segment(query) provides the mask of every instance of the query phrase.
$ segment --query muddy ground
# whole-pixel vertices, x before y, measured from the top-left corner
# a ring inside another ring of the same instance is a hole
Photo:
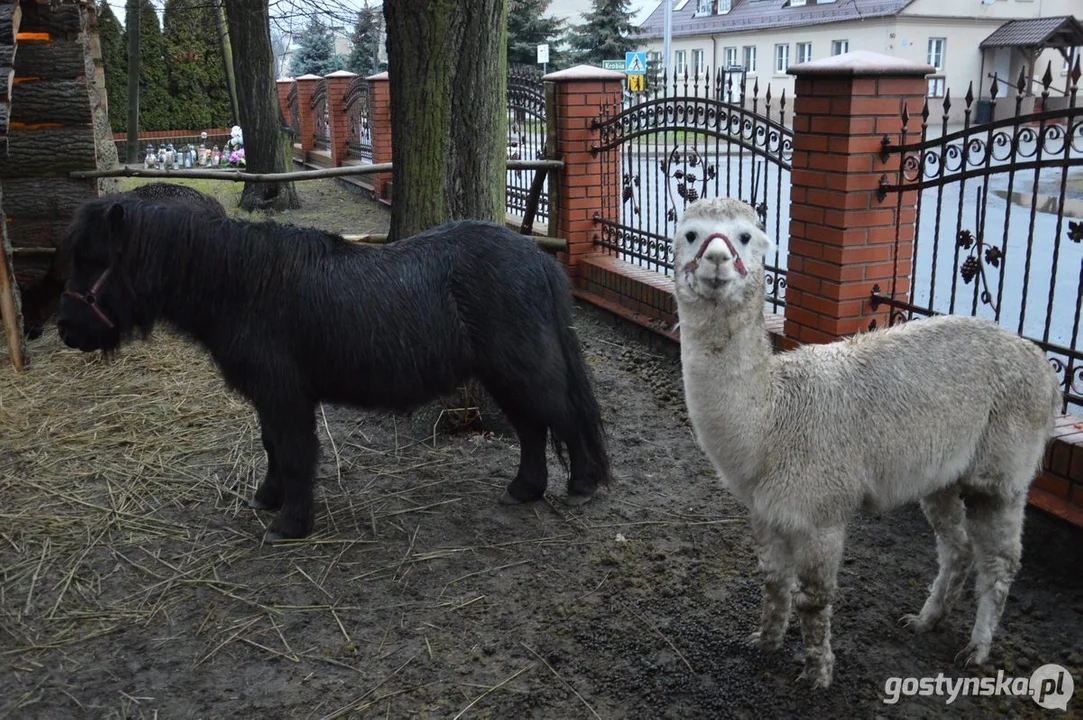
[[[4,498],[0,511],[0,706],[7,717],[307,718],[360,717],[590,718],[865,717],[1043,717],[1050,714],[1026,698],[905,698],[895,706],[883,703],[886,678],[1007,673],[1027,676],[1045,662],[1070,668],[1078,689],[1067,716],[1083,713],[1083,534],[1033,511],[1027,517],[1024,558],[987,668],[965,672],[951,661],[966,642],[975,607],[971,592],[935,635],[916,637],[895,623],[899,615],[919,609],[936,568],[933,536],[916,506],[853,523],[842,569],[833,630],[837,677],[830,690],[814,692],[797,683],[801,637],[794,621],[780,653],[760,653],[744,642],[758,621],[759,584],[744,512],[721,488],[695,442],[684,410],[677,349],[582,302],[575,320],[609,431],[616,482],[588,505],[573,510],[560,503],[565,476],[553,458],[549,501],[511,508],[496,503],[517,462],[517,442],[498,416],[483,405],[483,426],[456,430],[454,398],[399,416],[329,406],[319,424],[322,450],[315,535],[290,547],[263,547],[260,536],[270,516],[244,506],[265,467],[254,416],[243,403],[231,402],[220,443],[163,467],[152,462],[155,448],[139,441],[89,444],[86,464],[146,469],[130,476],[71,471],[32,483],[45,488],[37,512],[25,472],[63,438],[48,428],[0,446]],[[145,418],[147,436],[183,409],[184,420],[224,413],[213,370],[200,352],[163,333],[154,343],[116,359],[115,393],[122,397],[135,377],[160,389],[160,410]],[[101,361],[63,348],[51,328],[32,350],[57,357],[73,396]],[[191,392],[154,364],[155,346],[188,355],[211,391]],[[17,381],[0,384],[9,406],[19,392]]]

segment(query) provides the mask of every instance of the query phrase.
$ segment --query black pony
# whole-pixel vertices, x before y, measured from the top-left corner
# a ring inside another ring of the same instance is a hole
[[[585,503],[610,476],[602,422],[572,324],[570,287],[562,268],[531,241],[498,225],[475,221],[453,222],[387,246],[362,246],[316,229],[224,219],[191,209],[128,198],[103,198],[85,202],[72,221],[66,245],[74,265],[61,304],[57,328],[66,345],[86,351],[112,351],[139,329],[145,336],[161,318],[208,348],[228,384],[251,401],[259,416],[269,471],[250,504],[258,508],[282,508],[269,527],[268,539],[304,537],[313,526],[312,484],[318,452],[314,412],[319,401],[382,409],[408,410],[448,392],[469,378],[479,379],[518,432],[521,454],[518,471],[501,500],[524,503],[541,497],[547,485],[546,430],[559,451],[566,446],[570,462],[568,503]]]
[[[28,340],[34,340],[42,335],[45,324],[57,310],[64,285],[58,257],[55,253],[46,273],[39,282],[21,294],[24,334]],[[208,213],[226,217],[226,210],[217,200],[192,188],[177,184],[160,182],[142,184],[130,192],[143,199],[186,203],[202,208]]]

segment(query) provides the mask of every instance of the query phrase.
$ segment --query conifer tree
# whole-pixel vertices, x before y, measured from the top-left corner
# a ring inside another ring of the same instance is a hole
[[[576,54],[576,62],[600,66],[603,59],[624,58],[626,52],[634,50],[636,46],[634,36],[639,29],[633,22],[633,14],[630,8],[631,0],[592,0],[592,9],[584,14],[584,23],[571,32],[570,43]]]
[[[169,74],[170,115],[173,129],[199,130],[217,127],[225,127],[237,122],[232,116],[222,54],[218,41],[215,20],[215,5],[204,0],[167,0],[164,11],[164,42]]]
[[[139,93],[140,131],[165,130],[174,129],[170,111],[169,81],[164,41],[157,13],[151,0],[140,0],[140,78]]]
[[[291,74],[296,77],[306,74],[326,75],[340,68],[339,59],[335,53],[333,36],[329,28],[318,18],[313,18],[298,37],[298,47],[292,58],[290,68]]]
[[[359,11],[357,24],[351,37],[352,49],[345,68],[364,77],[373,74],[386,70],[386,64],[379,61],[382,38],[382,16],[379,10],[370,8],[366,0],[365,7]]]
[[[560,46],[564,43],[565,20],[544,16],[552,0],[509,0],[508,9],[508,35],[507,48],[509,65],[535,64],[537,59],[537,46],[546,43],[550,46],[549,70],[563,68],[566,60]]]
[[[108,112],[111,129],[115,132],[124,132],[127,121],[127,51],[126,37],[118,20],[106,0],[103,0],[98,14],[97,29],[101,50],[108,106]]]

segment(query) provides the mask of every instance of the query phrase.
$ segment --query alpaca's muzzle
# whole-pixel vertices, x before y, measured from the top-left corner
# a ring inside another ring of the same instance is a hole
[[[699,262],[714,239],[720,239],[725,243],[731,254],[734,268],[740,277],[747,277],[748,271],[731,241],[724,233],[712,233],[703,242],[692,261],[685,265],[684,271],[690,274],[695,272],[698,268]]]

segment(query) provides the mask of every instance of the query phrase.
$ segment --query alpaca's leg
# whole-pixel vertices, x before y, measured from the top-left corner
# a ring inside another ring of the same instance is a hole
[[[968,494],[965,498],[968,531],[975,555],[976,576],[977,613],[970,641],[957,657],[967,664],[983,664],[988,657],[993,635],[1000,620],[1011,584],[1019,568],[1022,549],[1021,543],[1026,497],[1024,492],[1008,495]]]
[[[933,629],[951,609],[958,599],[972,564],[972,552],[967,532],[965,507],[960,495],[959,486],[954,485],[929,495],[921,500],[921,506],[936,535],[939,571],[920,613],[904,615],[901,622],[916,632],[923,632]]]
[[[830,644],[830,620],[832,612],[832,602],[837,585],[837,573],[843,550],[845,533],[845,528],[833,528],[812,533],[796,536],[792,540],[798,583],[798,589],[794,602],[801,625],[805,652],[804,668],[799,678],[810,681],[813,686],[825,688],[830,685],[833,673],[834,657]]]
[[[313,526],[313,483],[318,451],[318,443],[315,432],[315,408],[313,404],[304,403],[293,408],[290,412],[280,411],[274,415],[275,422],[269,429],[276,457],[277,474],[281,484],[282,507],[268,528],[267,537],[269,541],[308,536]]]
[[[267,428],[267,423],[261,417],[261,440],[267,456],[267,472],[265,478],[250,501],[248,506],[258,509],[277,509],[281,507],[283,500],[283,490],[274,442]]]
[[[781,645],[789,622],[794,582],[794,561],[791,550],[785,538],[772,530],[762,518],[754,514],[750,518],[755,541],[759,567],[764,576],[760,630],[753,634],[753,640],[766,649],[778,649]]]

